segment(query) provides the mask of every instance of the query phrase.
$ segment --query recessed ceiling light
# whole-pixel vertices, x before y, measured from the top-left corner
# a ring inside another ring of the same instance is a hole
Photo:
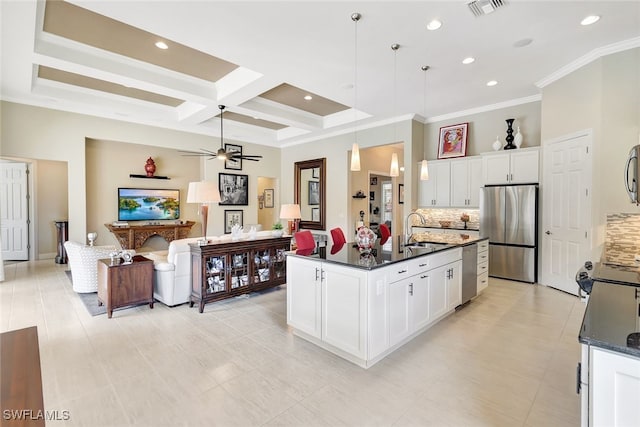
[[[313,99],[311,95],[306,95],[305,94],[304,99],[308,101]]]
[[[168,45],[166,43],[162,41],[159,41],[155,43],[155,46],[159,48],[164,50],[168,49]]]
[[[591,15],[586,17],[581,21],[581,25],[585,26],[593,24],[599,20],[600,18],[600,16],[596,15]]]
[[[498,82],[495,80],[491,80],[486,83],[487,86],[493,86],[497,85]]]
[[[515,42],[513,46],[518,48],[520,47],[524,47],[532,43],[532,39],[528,38],[524,38],[526,39],[522,39]]]
[[[439,29],[442,25],[442,23],[438,20],[435,19],[433,20],[427,24],[427,29],[432,31],[435,30]]]
[[[468,58],[463,59],[462,63],[466,65],[470,64],[474,62],[475,62],[475,58],[471,57],[466,57]]]

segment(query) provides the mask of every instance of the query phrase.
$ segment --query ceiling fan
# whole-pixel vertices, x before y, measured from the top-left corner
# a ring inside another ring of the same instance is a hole
[[[264,156],[260,155],[242,155],[241,152],[232,150],[226,151],[224,147],[223,136],[223,114],[225,107],[224,105],[219,105],[220,113],[220,125],[221,129],[220,134],[220,142],[221,146],[217,151],[213,151],[201,148],[201,152],[186,151],[178,150],[185,156],[206,156],[210,159],[217,158],[217,159],[226,161],[231,160],[241,160],[258,161]]]

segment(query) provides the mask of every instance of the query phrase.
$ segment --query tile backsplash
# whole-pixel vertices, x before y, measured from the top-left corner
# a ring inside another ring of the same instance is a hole
[[[621,213],[617,214],[608,214],[607,217],[604,254],[603,261],[608,262],[622,264],[633,263],[635,254],[640,254],[640,214],[632,214]]]
[[[451,221],[451,227],[456,228],[464,228],[464,223],[459,219],[463,213],[469,214],[469,220],[467,224],[468,229],[476,230],[479,229],[479,209],[458,209],[452,208],[450,209],[417,209],[416,211],[422,214],[427,219],[427,226],[440,227],[439,221],[443,220],[447,220]],[[412,225],[416,226],[420,225],[420,219],[415,216],[411,217]]]

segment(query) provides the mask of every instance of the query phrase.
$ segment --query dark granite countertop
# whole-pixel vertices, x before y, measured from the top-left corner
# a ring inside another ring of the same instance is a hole
[[[441,236],[430,237],[429,233],[421,233],[414,235],[417,242],[436,244],[425,247],[405,247],[403,236],[392,236],[385,245],[380,245],[378,239],[373,250],[370,255],[362,255],[354,242],[348,242],[340,246],[330,245],[318,248],[318,253],[314,254],[296,253],[296,251],[289,252],[287,255],[312,258],[346,266],[369,270],[414,258],[458,247],[469,245],[485,239],[473,237],[463,240],[457,235],[450,236],[449,242],[440,238]]]
[[[633,343],[627,340],[633,340],[634,334],[640,334],[640,287],[595,281],[590,295],[579,335],[579,342],[634,356],[640,358],[640,340]]]
[[[466,228],[457,226],[445,227],[440,226],[442,225],[436,224],[427,224],[425,225],[413,225],[410,227],[417,228],[421,228],[440,229],[447,230],[468,231],[474,231],[479,232],[479,228],[470,228],[472,227]]]

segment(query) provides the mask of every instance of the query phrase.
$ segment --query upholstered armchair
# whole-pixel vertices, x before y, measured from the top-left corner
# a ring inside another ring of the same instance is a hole
[[[77,242],[67,241],[64,246],[67,253],[71,271],[73,286],[73,290],[78,293],[86,293],[97,292],[98,283],[97,262],[100,259],[109,258],[110,253],[117,250],[115,246],[111,245],[99,246],[88,246]]]

